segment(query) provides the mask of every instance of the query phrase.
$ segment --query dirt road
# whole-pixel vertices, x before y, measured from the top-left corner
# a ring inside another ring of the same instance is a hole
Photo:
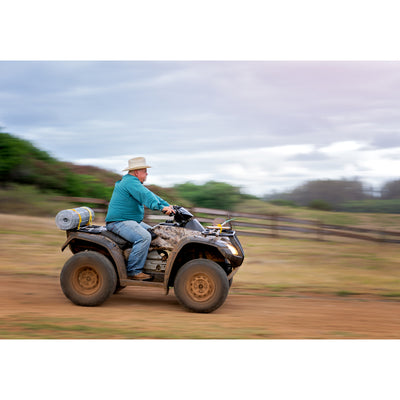
[[[12,274],[2,273],[0,277],[0,338],[83,338],[92,339],[161,338],[192,339],[202,338],[235,339],[351,339],[400,339],[400,301],[369,297],[344,297],[324,295],[296,295],[296,293],[284,293],[277,296],[261,291],[247,291],[241,294],[233,287],[224,305],[213,314],[198,314],[185,311],[174,296],[173,291],[166,297],[161,290],[133,287],[127,288],[115,295],[100,307],[91,308],[75,306],[64,297],[57,277]]]

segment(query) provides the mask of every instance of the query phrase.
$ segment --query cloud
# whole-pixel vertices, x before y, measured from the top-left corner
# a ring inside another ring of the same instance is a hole
[[[320,152],[327,155],[344,154],[351,152],[357,151],[365,147],[365,144],[360,142],[354,141],[344,141],[342,142],[334,142],[332,143],[328,146],[320,148],[319,151]]]
[[[211,179],[241,186],[251,193],[262,194],[271,190],[282,190],[312,179],[352,177],[357,176],[377,184],[395,175],[398,168],[396,152],[400,146],[400,118],[398,111],[400,100],[400,70],[398,62],[164,62],[113,61],[109,62],[0,62],[0,123],[7,131],[27,139],[59,159],[100,166],[121,172],[129,158],[144,154],[155,166],[148,178],[168,185],[189,180],[199,182]]]

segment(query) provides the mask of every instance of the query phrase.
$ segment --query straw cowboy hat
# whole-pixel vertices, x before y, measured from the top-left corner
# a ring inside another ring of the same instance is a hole
[[[124,171],[128,171],[142,169],[151,168],[151,166],[147,165],[144,157],[137,157],[133,158],[128,161],[128,167],[122,170]]]

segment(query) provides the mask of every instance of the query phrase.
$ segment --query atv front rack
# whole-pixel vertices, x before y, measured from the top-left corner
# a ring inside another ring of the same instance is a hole
[[[237,233],[230,228],[232,227],[219,225],[217,226],[210,226],[206,227],[202,234],[206,236],[226,236],[228,237],[233,236]]]

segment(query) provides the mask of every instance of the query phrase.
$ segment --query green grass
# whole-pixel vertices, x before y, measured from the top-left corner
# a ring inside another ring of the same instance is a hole
[[[207,324],[207,331],[200,328],[194,330],[187,330],[187,324],[173,326],[161,325],[157,327],[159,329],[148,329],[137,320],[128,327],[121,326],[117,323],[103,322],[101,327],[97,321],[86,321],[78,319],[64,318],[38,318],[30,316],[16,316],[5,319],[0,319],[0,339],[67,339],[72,337],[76,339],[174,339],[239,339],[251,337],[256,338],[268,338],[273,337],[273,333],[262,328],[248,326],[237,328],[231,328],[228,334],[222,332],[219,325]]]
[[[382,293],[382,296],[387,297],[396,298],[400,298],[400,292],[394,292],[392,293]]]
[[[336,295],[341,296],[349,296],[356,295],[360,294],[360,293],[349,291],[343,290],[339,290],[341,291],[336,292]]]
[[[356,334],[352,332],[338,331],[333,331],[328,333],[328,334],[339,338],[358,338],[360,339],[364,337],[366,335],[360,334]]]

